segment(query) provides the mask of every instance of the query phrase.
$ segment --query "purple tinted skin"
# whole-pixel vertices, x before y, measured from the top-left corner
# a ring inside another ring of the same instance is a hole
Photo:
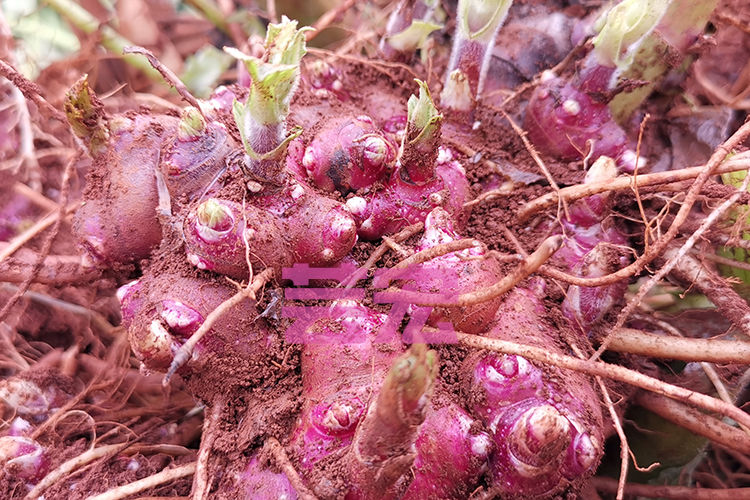
[[[252,82],[252,78],[249,73],[245,65],[242,61],[238,60],[236,64],[237,74],[237,85],[243,88],[249,88]]]
[[[291,252],[295,262],[306,263],[313,265],[328,265],[339,261],[350,252],[357,240],[356,224],[353,216],[347,208],[339,202],[319,194],[304,183],[289,182],[277,191],[253,197],[249,202],[263,211],[276,217],[280,233],[291,244]]]
[[[569,218],[566,220],[577,226],[584,227],[589,227],[602,221],[610,212],[611,204],[606,196],[595,195],[583,199],[569,206]]]
[[[612,91],[612,81],[616,68],[613,66],[602,65],[597,58],[592,53],[590,57],[585,58],[582,66],[572,81],[573,85],[590,96],[603,100],[608,93]]]
[[[333,305],[332,316],[341,319],[317,323],[308,329],[309,337],[305,345],[302,361],[302,383],[306,400],[292,438],[293,445],[304,469],[309,470],[319,461],[351,444],[357,425],[363,416],[373,387],[379,387],[391,360],[403,350],[397,337],[390,338],[385,351],[373,344],[386,316],[351,301],[340,301]],[[373,355],[376,360],[374,373],[371,362]]]
[[[4,436],[0,438],[0,466],[8,472],[14,477],[32,484],[36,484],[41,478],[45,476],[49,467],[49,462],[44,449],[40,444],[29,438],[18,436]]]
[[[317,59],[308,65],[304,78],[310,87],[323,94],[332,94],[340,100],[345,101],[350,99],[349,93],[345,90],[341,73],[333,66],[321,59]]]
[[[572,203],[569,208],[569,218],[562,223],[563,231],[568,237],[562,249],[553,258],[567,267],[574,275],[589,278],[602,277],[628,264],[625,254],[616,250],[617,246],[627,246],[627,238],[607,219],[611,212],[611,200],[608,194],[600,194],[587,197]],[[569,286],[562,307],[563,312],[574,328],[588,334],[594,324],[598,322],[625,293],[626,283],[622,282],[600,287],[582,287],[574,285]],[[596,161],[587,173],[584,183],[606,181],[616,176],[615,168],[611,161],[603,157]]]
[[[524,358],[512,355],[504,355],[500,356],[492,354],[484,357],[475,365],[473,373],[473,386],[481,387],[486,401],[481,406],[475,406],[476,413],[487,417],[488,422],[492,420],[492,416],[500,408],[528,398],[536,398],[543,392],[543,372]]]
[[[435,351],[428,350],[425,344],[413,344],[406,352],[395,359],[391,364],[375,398],[370,404],[366,415],[358,427],[348,454],[351,464],[350,475],[354,484],[354,493],[361,498],[377,498],[381,495],[387,498],[397,498],[411,476],[411,467],[415,458],[414,449],[419,429],[429,410],[433,384],[437,376],[438,363]]]
[[[448,297],[470,292],[493,283],[502,275],[500,264],[494,259],[482,258],[486,255],[483,248],[473,247],[461,251],[448,254],[432,259],[413,269],[418,273],[418,290],[434,293],[437,289]],[[434,326],[443,321],[452,323],[454,330],[476,334],[482,334],[493,320],[502,299],[497,298],[480,304],[471,306],[451,308],[434,308],[428,322]],[[418,251],[423,251],[438,245],[462,239],[454,229],[454,223],[450,214],[442,208],[436,208],[426,217],[424,234],[417,248]]]
[[[53,384],[40,385],[33,381],[18,377],[12,377],[5,380],[0,389],[0,416],[14,415],[22,418],[31,424],[38,424],[45,421],[55,409],[59,408],[69,399],[68,395]]]
[[[578,266],[588,252],[602,242],[614,245],[627,245],[627,240],[621,232],[612,226],[599,223],[586,227],[581,227],[563,220],[562,226],[565,234],[568,238],[563,246],[553,257],[554,261],[561,263],[569,269],[573,269]]]
[[[417,455],[412,468],[414,477],[401,500],[462,499],[468,496],[478,483],[481,476],[486,470],[488,458],[492,449],[492,443],[490,437],[469,414],[453,403],[447,406],[430,411],[421,427],[416,442]]]
[[[468,219],[468,213],[463,205],[469,198],[470,189],[462,166],[454,160],[438,161],[435,178],[423,184],[413,184],[403,180],[400,169],[394,172],[384,189],[375,192],[364,198],[365,203],[355,206],[353,202],[347,203],[357,221],[359,237],[369,240],[375,240],[385,235],[392,234],[411,224],[424,221],[430,211],[439,206],[445,209],[451,216],[458,230],[464,227]]]
[[[191,307],[176,299],[163,299],[157,306],[156,310],[163,323],[164,327],[179,338],[186,339],[200,327],[204,320],[203,315]],[[130,328],[138,313],[142,311],[146,298],[142,292],[142,286],[139,279],[123,286],[117,291],[117,295],[120,300],[120,311],[122,315],[122,325],[126,328]]]
[[[356,427],[363,417],[366,406],[366,395],[361,388],[351,390],[345,390],[329,396],[317,404],[307,407],[303,412],[300,418],[302,426],[298,428],[293,439],[296,443],[296,447],[300,452],[300,466],[309,472],[317,462],[350,445],[352,441]]]
[[[491,473],[494,479],[494,485],[509,494],[526,496],[549,495],[564,488],[565,480],[559,470],[567,456],[567,449],[573,443],[569,423],[555,408],[537,399],[526,399],[508,407],[504,411],[496,413],[488,425],[492,431],[495,450],[490,463]]]
[[[403,347],[396,333],[380,336],[386,316],[351,301],[342,301],[335,304],[332,312],[335,319],[317,323],[307,330],[319,340],[306,343],[302,359],[303,391],[307,399],[292,438],[293,453],[299,457],[300,469],[313,491],[326,491],[325,497],[357,499],[373,498],[377,489],[384,495],[396,497],[396,490],[400,490],[414,458],[411,451],[417,438],[417,431],[429,403],[429,394],[436,372],[427,373],[437,366],[428,361],[431,351],[420,359],[411,351],[401,357]],[[316,463],[334,455],[342,455],[337,459],[346,464],[342,472],[346,479],[341,489],[332,486],[335,482],[312,471]],[[328,338],[337,342],[323,343],[321,338]]]
[[[412,24],[414,17],[415,0],[401,0],[396,8],[389,17],[384,34],[379,43],[379,48],[384,58],[388,60],[397,60],[406,55],[396,49],[388,42],[388,38],[396,34],[401,32],[407,28]]]
[[[229,135],[225,127],[220,123],[211,121],[205,124],[203,129],[190,136],[179,134],[167,148],[162,158],[161,169],[165,176],[165,181],[172,197],[187,195],[190,200],[200,197],[225,167],[225,158],[236,146],[235,142]]]
[[[155,178],[162,147],[172,132],[176,130],[178,119],[167,116],[159,116],[158,120],[148,115],[137,115],[134,119],[119,117],[117,121],[111,120],[111,136],[108,148],[94,160],[107,170],[107,178],[99,191],[86,194],[84,203],[74,217],[73,230],[90,257],[99,264],[128,263],[147,258],[161,240],[161,229],[156,212],[158,200]]]
[[[383,125],[382,130],[387,133],[393,135],[396,142],[400,142],[399,133],[403,133],[406,129],[408,119],[407,115],[395,115],[388,119]]]
[[[290,142],[287,149],[286,160],[286,171],[291,174],[296,181],[302,183],[308,183],[309,181],[307,172],[302,162],[306,148],[301,138],[297,138]]]
[[[356,227],[353,217],[345,207],[336,201],[321,196],[302,184],[292,183],[274,196],[252,198],[253,205],[248,205],[243,209],[239,203],[213,198],[204,202],[189,213],[185,219],[184,231],[188,261],[197,267],[240,279],[248,276],[247,259],[257,269],[268,267],[279,269],[295,263],[307,263],[313,265],[329,265],[341,260],[349,253],[356,241]],[[246,257],[246,242],[250,253]]]
[[[611,214],[612,203],[608,192],[586,197],[575,202],[569,205],[568,216],[567,221],[574,226],[583,228],[587,228],[600,223]],[[585,184],[598,181],[598,179],[593,179],[589,182],[587,174],[587,178],[584,182]],[[614,176],[609,179],[601,179],[601,181],[612,180]]]
[[[305,150],[302,160],[302,164],[308,176],[317,187],[329,191],[339,190],[343,193],[369,187],[384,177],[393,166],[397,151],[397,146],[377,128],[371,118],[364,116],[348,118],[333,121],[322,130]]]
[[[290,500],[296,500],[298,496],[295,490],[284,473],[274,472],[263,466],[257,456],[253,456],[250,461],[246,469],[240,477],[241,486],[244,491],[243,499],[250,500],[277,500],[281,499]]]
[[[116,294],[120,304],[121,310],[122,326],[128,328],[135,318],[136,314],[141,308],[143,304],[143,298],[140,293],[142,287],[140,284],[140,280],[136,280],[123,285],[118,289]]]
[[[220,86],[214,90],[210,97],[206,102],[206,108],[214,119],[220,116],[232,116],[232,109],[234,101],[239,98],[233,90],[225,86]],[[237,66],[244,69],[244,65],[240,64]]]
[[[576,375],[579,379],[563,386],[557,377],[548,377],[544,370],[521,357],[487,353],[474,355],[465,362],[470,375],[468,389],[471,411],[491,430],[495,451],[489,461],[494,485],[506,494],[542,498],[553,496],[569,486],[580,484],[592,472],[602,453],[601,413],[597,396],[587,379]],[[559,335],[544,319],[546,312],[541,299],[544,295],[544,283],[539,279],[532,282],[534,289],[516,288],[507,295],[496,317],[499,322],[486,334],[490,337],[523,342],[555,350],[552,340]]]
[[[611,214],[611,193],[605,192],[583,198],[575,201],[568,206],[567,221],[576,226],[581,227],[588,227],[601,222]],[[599,157],[591,166],[586,173],[584,180],[584,184],[592,184],[604,182],[609,182],[616,178],[617,174],[617,169],[613,160],[609,157]]]
[[[178,336],[184,338],[189,338],[191,334],[198,330],[203,323],[204,317],[196,310],[178,300],[170,299],[163,299],[158,309],[159,315],[169,330]]]
[[[627,287],[627,283],[623,281],[611,285],[598,287],[583,287],[575,285],[569,286],[562,307],[563,313],[570,323],[585,333],[589,333],[592,326],[602,319],[615,303],[623,297]],[[604,246],[597,245],[585,254],[572,271],[574,275],[589,278],[595,278],[604,276],[627,264],[627,258],[621,254],[616,261],[618,265],[613,266]]]
[[[6,435],[11,436],[28,436],[33,432],[34,428],[28,421],[21,417],[15,417],[11,422],[10,426],[7,428]]]
[[[201,269],[208,270],[238,279],[247,278],[249,271],[247,264],[245,240],[249,248],[250,263],[255,267],[283,267],[293,263],[288,243],[281,236],[276,218],[253,206],[246,206],[244,210],[241,204],[227,200],[211,198],[189,212],[184,221],[184,234],[187,258],[190,263]],[[207,218],[202,216],[206,211],[205,207],[209,207],[213,215]]]
[[[565,161],[583,159],[593,147],[590,158],[595,159],[603,155],[614,158],[623,169],[631,169],[629,155],[625,154],[629,147],[629,141],[623,129],[613,120],[606,102],[597,101],[584,91],[578,89],[561,78],[555,77],[542,83],[535,91],[527,108],[524,124],[524,128],[534,146],[544,153]]]
[[[202,325],[204,318],[223,302],[237,293],[235,287],[221,283],[211,283],[199,278],[171,273],[151,274],[147,272],[139,281],[140,290],[136,293],[125,295],[124,307],[132,307],[136,310],[128,329],[128,334],[132,350],[146,368],[157,371],[164,371],[170,366],[174,353],[186,339]],[[244,301],[232,308],[232,314],[222,316],[196,347],[193,358],[177,372],[183,374],[190,374],[204,378],[225,377],[228,384],[236,381],[240,383],[240,357],[243,366],[265,362],[265,357],[276,342],[276,333],[258,318],[254,302]]]

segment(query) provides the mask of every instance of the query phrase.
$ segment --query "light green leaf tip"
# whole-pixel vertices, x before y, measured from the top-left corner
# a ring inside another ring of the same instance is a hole
[[[625,0],[611,8],[607,15],[605,22],[600,31],[593,41],[595,52],[601,64],[610,67],[620,67],[627,66],[630,62],[641,41],[645,39],[657,25],[666,11],[670,2],[663,0]]]
[[[443,25],[421,20],[415,20],[409,27],[398,33],[387,38],[388,43],[395,49],[402,52],[410,52],[423,47],[429,35],[433,32],[442,28]]]
[[[284,17],[281,23],[269,25],[265,43],[265,53],[262,59],[249,56],[234,48],[224,47],[226,52],[244,63],[252,79],[251,88],[246,105],[249,106],[251,115],[262,124],[281,123],[287,115],[289,104],[298,84],[300,72],[299,65],[306,52],[305,43],[305,32],[313,28],[297,29],[297,22]]]
[[[409,142],[414,142],[431,139],[439,129],[443,116],[436,108],[431,97],[427,84],[423,81],[417,79],[416,81],[419,86],[419,97],[412,95],[409,99],[407,104],[408,110],[407,114],[408,130],[419,133],[415,138],[409,138]]]
[[[458,20],[458,26],[463,32],[467,39],[482,39],[488,37],[493,37],[499,27],[504,21],[513,0],[461,0],[459,4],[457,12]]]

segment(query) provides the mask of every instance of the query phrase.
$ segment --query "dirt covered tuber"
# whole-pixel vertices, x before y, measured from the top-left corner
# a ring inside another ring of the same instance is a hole
[[[159,210],[171,211],[170,195],[175,198],[180,196],[199,197],[224,168],[224,158],[235,145],[223,124],[213,121],[207,121],[196,108],[186,108],[179,119],[168,115],[131,114],[107,116],[101,103],[83,78],[67,94],[66,111],[71,127],[87,146],[95,162],[84,196],[85,202],[75,215],[74,230],[90,257],[101,265],[136,262],[149,256],[163,238]],[[159,191],[160,179],[168,193]]]
[[[521,356],[475,353],[465,361],[465,390],[473,412],[490,429],[495,450],[490,460],[490,469],[495,484],[504,494],[539,498],[554,495],[568,488],[578,489],[594,471],[602,455],[604,435],[598,396],[589,380],[580,374],[554,374],[550,369],[538,367]],[[537,279],[533,289],[518,288],[509,293],[497,313],[495,324],[486,335],[492,338],[523,341],[529,344],[560,351],[557,332],[544,318],[545,310],[541,300],[545,291],[545,284]]]
[[[419,86],[419,97],[412,95],[408,102],[408,113],[397,166],[383,187],[363,196],[349,198],[347,206],[357,220],[359,237],[370,240],[394,233],[415,222],[423,222],[433,208],[442,207],[450,214],[459,229],[466,224],[468,213],[464,205],[469,196],[469,187],[464,168],[452,158],[450,150],[440,147],[441,125],[443,118],[433,103],[427,85],[423,82],[417,82]]]
[[[386,320],[385,316],[353,302],[345,301],[333,305],[332,316],[343,319],[319,321],[310,326],[303,334],[306,338],[302,367],[303,388],[309,396],[292,439],[294,453],[299,456],[303,476],[307,477],[313,491],[325,497],[372,498],[376,493],[385,491],[394,496],[404,489],[414,455],[409,451],[414,445],[419,427],[428,409],[437,366],[436,354],[422,345],[415,345],[405,353],[401,342],[395,337],[381,332]],[[326,469],[331,457],[342,455],[339,460],[344,469]]]
[[[0,257],[11,312],[0,319],[0,497],[132,495],[143,497],[337,499],[592,498],[610,488],[613,460],[621,460],[621,482],[641,480],[634,472],[627,478],[627,443],[621,439],[621,457],[610,442],[629,406],[650,401],[645,392],[634,397],[629,384],[672,399],[704,410],[681,413],[687,434],[743,423],[743,366],[707,364],[727,354],[727,339],[691,340],[690,336],[736,335],[730,324],[693,321],[692,317],[746,318],[742,296],[712,300],[735,285],[712,273],[716,243],[741,246],[744,212],[721,218],[730,205],[747,201],[736,185],[714,183],[712,172],[744,168],[746,125],[702,167],[674,173],[682,158],[705,164],[696,151],[715,147],[747,115],[741,67],[731,85],[690,69],[690,62],[715,49],[707,39],[730,23],[724,3],[638,0],[611,3],[404,0],[388,5],[340,1],[308,28],[287,17],[295,6],[271,2],[257,12],[237,2],[196,2],[200,35],[182,38],[184,9],[158,21],[158,38],[125,50],[129,63],[150,64],[177,92],[109,79],[98,56],[85,59],[92,76],[80,78],[60,101],[67,119],[59,122],[40,97],[58,77],[67,89],[81,74],[80,65],[49,68],[39,76],[40,90],[0,64],[3,73],[28,100],[32,122],[3,134],[0,150],[24,149],[2,165],[28,168],[3,190]],[[740,488],[748,466],[731,454],[745,448],[723,439],[678,476],[691,485]],[[676,286],[650,278],[680,277],[680,260],[691,258],[711,276],[694,289],[707,294],[717,311]],[[82,54],[132,26],[117,4],[112,20],[93,33],[81,26]],[[3,85],[0,123],[29,119]],[[60,362],[57,383],[42,381],[40,365]],[[662,474],[658,491],[674,497],[676,489]],[[699,126],[708,107],[724,118]],[[654,361],[667,353],[689,365]],[[702,144],[693,152],[678,151],[694,139]],[[212,45],[194,54],[187,41]],[[739,9],[732,29],[748,24]],[[19,184],[41,178],[42,190]],[[706,468],[727,473],[712,482]],[[73,159],[63,171],[57,163],[66,154]],[[62,322],[59,332],[40,322]]]
[[[384,178],[393,168],[396,157],[397,146],[394,140],[377,127],[370,117],[364,115],[352,118],[342,118],[328,122],[325,129],[321,131],[305,149],[301,162],[304,171],[314,184],[320,188],[329,191],[338,190],[344,193],[370,187],[376,182]],[[292,154],[289,159],[295,160]]]
[[[133,351],[146,369],[164,372],[168,369],[178,348],[199,329],[205,319],[216,307],[236,293],[236,289],[227,283],[209,282],[193,276],[186,270],[182,273],[150,270],[134,285],[130,285],[120,294],[124,320]],[[196,387],[204,387],[207,378],[228,387],[256,382],[265,375],[268,358],[278,347],[280,338],[258,314],[252,301],[245,301],[234,307],[232,313],[221,317],[197,346],[189,363],[178,374],[197,378]]]

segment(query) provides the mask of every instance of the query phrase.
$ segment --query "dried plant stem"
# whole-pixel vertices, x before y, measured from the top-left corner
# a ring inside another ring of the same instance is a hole
[[[34,277],[39,271],[50,251],[53,243],[59,231],[68,200],[69,192],[69,182],[74,166],[80,158],[82,152],[79,152],[71,158],[64,168],[61,181],[60,196],[60,205],[55,219],[52,223],[52,230],[43,242],[39,253],[28,277],[19,285],[18,289],[6,303],[0,311],[0,323],[4,320],[20,298],[21,298],[31,284]]]
[[[203,323],[200,327],[179,349],[176,353],[172,362],[162,382],[164,386],[168,385],[172,375],[186,362],[189,360],[196,345],[211,328],[218,319],[229,310],[247,298],[254,300],[257,293],[273,275],[273,269],[269,268],[263,271],[259,274],[244,288],[218,306],[206,317]]]
[[[209,468],[208,463],[216,439],[222,413],[226,406],[226,399],[221,395],[211,406],[205,408],[204,412],[205,416],[200,447],[195,467],[191,496],[192,500],[208,500],[210,487],[209,484],[210,479],[208,473]]]
[[[621,463],[616,494],[616,500],[622,500],[624,497],[624,492],[629,466],[629,462],[630,448],[620,419],[616,411],[608,390],[601,377],[595,376],[596,381],[599,386],[612,420],[613,425],[620,441],[620,459]]]
[[[700,364],[707,377],[711,382],[720,398],[725,402],[734,405],[734,398],[731,397],[724,383],[713,365],[709,362],[701,361]],[[651,322],[661,329],[677,338],[685,337],[681,331],[666,321],[660,320],[651,316],[646,316],[637,314],[636,316],[643,320]],[[743,425],[739,425],[745,433],[750,434],[750,430]]]
[[[58,110],[53,106],[41,95],[41,91],[37,85],[26,78],[2,59],[0,59],[0,75],[11,81],[25,97],[33,102],[48,115],[55,119],[64,123],[68,123],[63,113]]]
[[[556,206],[560,198],[569,202],[604,192],[628,190],[638,187],[666,184],[693,179],[697,177],[707,169],[706,165],[678,170],[633,176],[629,175],[620,176],[610,181],[576,185],[563,188],[558,192],[552,192],[535,199],[525,204],[518,212],[518,220],[522,222],[538,212]],[[746,170],[750,167],[750,153],[739,153],[731,159],[725,161],[714,170],[712,174],[718,174]]]
[[[577,358],[552,352],[546,349],[498,339],[494,339],[458,332],[457,336],[459,343],[468,347],[490,350],[496,352],[521,356],[526,358],[555,366],[580,372],[593,376],[599,376],[620,381],[700,408],[726,416],[744,425],[750,424],[750,415],[738,408],[725,402],[703,394],[670,384],[627,368],[598,361]]]
[[[620,441],[620,470],[616,500],[622,500],[624,495],[624,487],[626,482],[629,465],[630,447],[621,421],[611,397],[609,390],[603,380],[600,376],[594,376],[600,390],[614,427]],[[585,359],[584,355],[576,345],[571,345],[571,349],[579,359]]]
[[[74,212],[79,207],[80,203],[76,203],[71,206],[66,208],[61,215],[60,209],[48,214],[26,230],[12,239],[0,252],[0,263],[36,236],[57,222],[62,215],[64,217]]]
[[[165,469],[160,472],[128,484],[117,487],[98,495],[90,496],[87,500],[119,500],[141,492],[147,489],[155,487],[180,478],[192,475],[195,471],[196,464],[195,462],[169,469]]]
[[[745,335],[750,336],[750,307],[744,299],[723,279],[712,270],[705,267],[692,253],[683,255],[680,259],[678,255],[678,248],[674,245],[670,245],[665,251],[663,256],[665,261],[674,261],[674,267],[671,273],[673,275],[690,287],[695,287],[702,293],[738,328],[743,331]]]
[[[264,450],[272,456],[276,464],[282,471],[296,491],[298,497],[302,500],[317,500],[317,498],[306,486],[291,462],[284,448],[277,439],[273,437],[269,437],[264,444]]]
[[[38,254],[31,249],[20,249],[15,256],[0,262],[0,282],[22,283],[31,277],[33,283],[38,283],[58,285],[77,283],[88,283],[101,274],[100,270],[87,266],[82,256],[74,255],[51,255],[44,258],[41,268],[35,276],[32,272]],[[0,244],[0,249],[4,249],[4,245]]]
[[[723,265],[745,270],[750,270],[750,263],[738,261],[733,259],[720,256],[712,253],[699,251],[694,249],[692,252],[693,255],[701,258],[707,260]],[[740,240],[742,241],[746,241],[750,242],[750,240]],[[725,243],[729,240],[728,236]]]
[[[416,305],[452,307],[460,307],[482,303],[493,299],[507,292],[518,283],[541,267],[562,245],[564,239],[560,234],[545,239],[533,253],[520,262],[516,268],[493,285],[467,293],[460,294],[454,298],[447,298],[441,293],[427,293],[389,288],[388,290],[379,293],[379,300],[386,302],[406,302]]]
[[[744,180],[741,186],[735,193],[713,210],[700,226],[687,240],[647,282],[641,285],[637,293],[619,314],[617,320],[613,326],[613,331],[617,330],[622,327],[629,316],[638,306],[641,301],[655,285],[661,281],[687,254],[698,240],[711,226],[716,220],[723,216],[726,211],[730,209],[747,190],[750,180],[750,174]],[[688,202],[689,194],[694,191],[694,184],[689,191],[685,201],[671,226],[666,234],[652,246],[649,250],[656,248],[661,252],[665,250],[678,230],[680,224],[679,220],[684,208],[693,204]],[[596,360],[607,348],[609,340],[609,335],[603,339],[601,346],[591,358]],[[740,130],[745,129],[750,133],[750,122],[747,122]],[[645,259],[650,252],[646,251],[638,260]],[[684,217],[689,216],[686,211]],[[696,183],[700,182],[698,178]]]
[[[515,191],[516,187],[513,183],[508,181],[502,184],[501,187],[487,191],[481,194],[472,200],[464,203],[463,206],[466,208],[472,207],[485,201],[496,197],[505,196],[509,195]]]
[[[233,34],[226,19],[224,14],[219,7],[212,0],[185,0],[185,3],[199,11],[203,16],[207,20],[222,32],[231,37],[233,36]],[[233,39],[234,44],[238,42]]]
[[[45,2],[72,25],[89,35],[98,32],[102,46],[117,56],[122,56],[124,48],[134,44],[109,26],[101,24],[92,14],[73,0],[45,0]],[[161,74],[145,61],[137,56],[123,56],[123,60],[146,75],[151,79],[158,82],[163,82]]]
[[[383,236],[382,239],[384,243],[388,246],[388,248],[400,255],[403,259],[409,256],[411,252],[407,251],[404,247],[400,245],[400,243],[395,241],[391,238],[387,236]]]
[[[30,366],[28,362],[18,351],[12,340],[15,333],[13,329],[6,323],[2,322],[0,325],[0,345],[2,348],[3,355],[6,356],[16,364],[20,370],[27,370]]]
[[[659,335],[629,328],[622,328],[610,334],[610,342],[607,350],[640,355],[657,358],[681,360],[691,362],[700,362],[750,364],[750,342],[713,339],[688,338]]]
[[[309,42],[332,23],[343,13],[355,5],[355,0],[345,0],[336,7],[329,10],[322,15],[320,17],[313,25],[314,31],[305,32],[306,41]]]
[[[633,174],[633,186],[631,190],[634,195],[644,227],[643,238],[644,236],[644,245],[647,250],[651,238],[653,238],[652,234],[653,228],[652,223],[657,222],[658,224],[657,218],[649,220],[646,216],[637,181],[639,173],[639,168],[640,152],[642,143],[643,133],[647,122],[650,118],[650,114],[646,113],[640,125],[635,157],[636,159]]]
[[[150,65],[161,74],[165,81],[173,86],[179,95],[189,104],[202,113],[202,109],[199,102],[195,96],[193,96],[186,86],[175,73],[158,60],[155,55],[145,48],[138,46],[128,46],[123,48],[123,54],[138,54],[146,57]]]
[[[18,87],[13,87],[13,96],[16,103],[16,110],[18,117],[18,128],[20,140],[20,149],[19,154],[22,164],[25,164],[27,168],[27,178],[33,190],[37,192],[42,190],[40,166],[35,153],[33,129],[31,125],[31,118],[26,101],[22,93]]]
[[[447,254],[471,248],[480,247],[484,245],[477,240],[467,238],[436,245],[414,254],[400,262],[392,268],[394,270],[399,269],[403,269],[426,262]]]
[[[706,362],[700,362],[702,368],[714,386],[721,399],[729,404],[734,404],[727,390],[715,369],[713,364]],[[642,314],[634,314],[633,317],[653,324],[662,330],[676,337],[684,337],[683,333],[678,329],[668,322],[654,317],[650,315]]]
[[[625,486],[625,493],[629,495],[641,497],[686,500],[736,500],[750,496],[750,488],[732,488],[724,489],[702,488],[695,488],[679,486],[667,486],[640,484],[632,483]],[[617,489],[618,485],[616,480],[610,478],[600,477],[595,477],[590,479],[596,490],[608,493],[614,493]]]
[[[133,500],[193,500],[189,497],[185,496],[147,496],[145,497],[138,497]]]
[[[50,308],[55,308],[88,318],[92,325],[102,332],[111,332],[116,328],[100,313],[91,309],[52,297],[39,292],[31,291],[26,291],[24,296],[40,304]],[[0,285],[0,290],[16,293],[19,288],[10,284],[4,283]]]
[[[126,444],[118,444],[106,445],[91,449],[79,455],[68,460],[47,474],[25,497],[26,500],[31,500],[39,498],[44,491],[51,486],[59,481],[63,480],[69,474],[91,462],[109,455],[113,455],[129,446],[127,442]]]
[[[704,371],[707,377],[711,382],[720,398],[724,401],[730,404],[734,404],[734,398],[731,397],[724,383],[713,365],[707,362],[701,362],[701,367]],[[750,434],[750,430],[743,426],[742,427],[746,433]]]
[[[24,196],[37,206],[46,210],[49,211],[57,210],[58,204],[52,200],[51,200],[39,192],[20,182],[16,182],[13,186],[13,192],[19,195]]]
[[[745,454],[750,455],[750,436],[746,433],[711,416],[696,410],[676,401],[649,392],[639,392],[634,399],[635,403],[652,412],[694,433],[705,437],[725,447]]]
[[[609,275],[599,278],[587,278],[573,275],[548,265],[544,265],[537,271],[540,274],[556,280],[573,285],[589,287],[604,286],[612,284],[612,282]]]

